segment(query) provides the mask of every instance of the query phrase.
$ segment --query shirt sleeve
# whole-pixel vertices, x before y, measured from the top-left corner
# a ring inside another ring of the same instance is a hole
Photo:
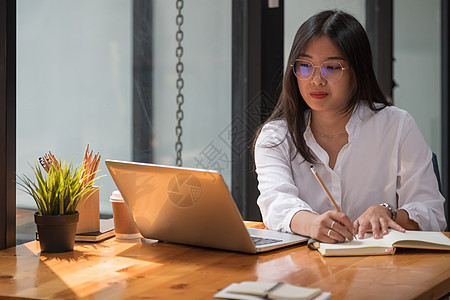
[[[303,210],[314,212],[310,206],[298,197],[299,192],[292,175],[292,156],[290,144],[290,140],[286,137],[287,134],[282,122],[276,122],[275,124],[271,123],[265,125],[260,133],[255,146],[255,157],[256,171],[258,178],[258,186],[260,193],[257,203],[261,212],[264,224],[270,229],[292,233],[290,223],[293,217],[298,211]],[[300,154],[297,154],[296,160]]]
[[[437,179],[433,169],[432,160],[432,153],[414,119],[407,113],[404,122],[399,128],[401,136],[399,151],[399,161],[397,181],[398,208],[406,210],[411,219],[418,223],[422,230],[435,231],[443,231],[446,226],[443,204],[445,200],[439,191]]]

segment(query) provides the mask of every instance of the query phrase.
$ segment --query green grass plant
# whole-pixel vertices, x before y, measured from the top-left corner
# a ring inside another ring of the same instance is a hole
[[[22,177],[18,176],[21,182],[17,183],[22,187],[22,191],[30,195],[34,200],[37,206],[39,215],[66,215],[76,213],[78,206],[82,207],[84,201],[90,194],[94,192],[93,186],[94,182],[97,178],[86,173],[82,167],[73,167],[73,160],[69,164],[64,161],[56,166],[51,164],[47,173],[42,171],[40,166],[35,161],[34,166],[30,164],[35,176],[35,182],[24,174]]]

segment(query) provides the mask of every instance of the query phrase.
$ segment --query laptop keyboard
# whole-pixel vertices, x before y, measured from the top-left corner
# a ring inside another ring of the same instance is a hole
[[[270,238],[265,238],[253,236],[251,236],[252,239],[255,245],[255,246],[259,246],[274,243],[279,242],[283,241],[282,240]]]

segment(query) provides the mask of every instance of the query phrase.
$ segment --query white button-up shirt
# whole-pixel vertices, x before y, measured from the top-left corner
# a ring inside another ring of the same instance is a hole
[[[307,144],[320,162],[315,168],[342,211],[354,221],[371,206],[386,202],[397,208],[407,211],[411,219],[417,222],[422,230],[440,231],[446,228],[443,204],[445,200],[439,191],[437,179],[434,173],[432,163],[432,153],[414,119],[405,111],[393,106],[374,112],[363,104],[356,108],[346,126],[348,134],[348,142],[339,152],[334,169],[330,169],[328,153],[316,142],[309,123],[304,135]],[[256,172],[258,176],[260,195],[257,202],[260,208],[264,223],[270,229],[291,232],[290,223],[296,211],[305,210],[319,214],[335,209],[310,169],[311,163],[307,162],[297,151],[287,130],[287,126],[284,120],[270,122],[264,126],[256,142],[255,155]]]

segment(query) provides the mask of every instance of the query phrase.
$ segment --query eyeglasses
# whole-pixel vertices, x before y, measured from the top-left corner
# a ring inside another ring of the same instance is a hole
[[[315,68],[320,68],[321,75],[328,81],[333,82],[337,81],[341,78],[344,71],[351,67],[344,68],[339,61],[327,61],[323,62],[320,66],[314,66],[310,61],[303,59],[297,59],[293,65],[291,65],[293,71],[296,77],[302,80],[310,79],[313,75]]]

